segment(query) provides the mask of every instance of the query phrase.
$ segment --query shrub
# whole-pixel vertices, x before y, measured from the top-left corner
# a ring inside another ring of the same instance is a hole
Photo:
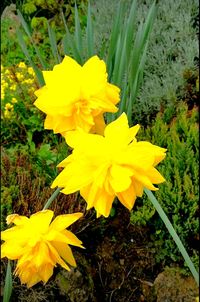
[[[141,139],[149,141],[154,144],[168,149],[165,161],[160,164],[158,170],[166,177],[166,182],[159,186],[159,190],[155,194],[174,227],[194,261],[194,263],[198,261],[197,255],[198,231],[199,227],[198,214],[198,197],[199,191],[198,163],[199,159],[198,154],[199,143],[198,138],[198,111],[196,107],[189,111],[187,105],[182,102],[178,107],[168,107],[164,112],[157,115],[154,125],[142,130],[139,135]],[[156,248],[156,259],[158,263],[169,264],[171,260],[177,262],[182,261],[182,257],[175,244],[162,221],[147,198],[138,199],[135,207],[131,213],[131,223],[150,226],[152,233],[152,247]]]
[[[1,141],[3,145],[8,147],[16,143],[23,143],[27,142],[28,135],[33,135],[33,133],[37,131],[42,133],[43,129],[43,125],[42,116],[38,111],[33,105],[34,99],[34,92],[38,87],[35,79],[34,72],[32,68],[27,66],[24,62],[21,62],[17,65],[13,65],[12,67],[8,68],[1,66],[2,75],[1,84],[1,96],[2,104],[1,102],[2,109],[1,114],[2,126]]]
[[[198,49],[198,25],[196,20],[198,15],[198,11],[199,5],[197,0],[173,1],[174,0],[164,1],[159,0],[157,3],[157,12],[150,38],[147,50],[147,54],[144,71],[144,80],[138,93],[137,100],[133,109],[133,118],[134,122],[149,125],[155,117],[158,112],[164,108],[177,103],[182,97],[182,88],[188,83],[185,77],[185,73],[188,69],[197,78],[198,74],[197,67],[197,63],[199,54]],[[112,0],[108,1],[104,0],[93,0],[92,11],[95,17],[95,42],[98,53],[101,53],[102,49],[106,47],[106,40],[109,38],[112,22],[110,22],[114,17],[118,1]],[[140,23],[149,9],[153,1],[147,0],[145,1],[140,1],[137,10],[137,22]],[[129,6],[132,1],[124,1],[125,13],[129,12]]]

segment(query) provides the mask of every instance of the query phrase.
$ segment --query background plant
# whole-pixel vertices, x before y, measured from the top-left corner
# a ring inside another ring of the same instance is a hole
[[[140,87],[133,110],[133,121],[146,125],[150,124],[155,118],[157,112],[170,105],[174,105],[181,100],[186,92],[182,90],[188,80],[185,77],[185,73],[196,74],[196,79],[198,75],[198,59],[199,55],[198,40],[198,16],[199,4],[197,0],[188,1],[190,0],[183,1],[179,0],[175,2],[171,0],[169,1],[157,1],[157,11],[146,54],[146,60],[144,68],[144,79]],[[94,40],[95,46],[100,53],[102,45],[106,49],[112,25],[110,21],[115,17],[115,13],[117,9],[117,2],[113,0],[109,1],[103,0],[97,1],[93,0],[92,11],[95,17],[95,29]],[[137,8],[136,21],[137,25],[141,19],[142,20],[152,4],[151,0],[141,2]],[[128,7],[132,1],[126,1]]]
[[[177,108],[173,107],[168,107],[164,112],[157,115],[156,120],[152,127],[148,127],[139,133],[139,137],[163,147],[167,148],[167,158],[158,168],[161,173],[165,175],[166,181],[155,194],[163,208],[190,254],[193,257],[194,263],[198,264],[198,239],[197,235],[199,230],[198,211],[199,182],[198,171],[198,163],[199,159],[198,154],[199,145],[198,136],[198,109],[195,107],[190,111],[185,103],[181,102]],[[172,261],[181,263],[182,260],[178,250],[169,234],[166,230],[165,226],[156,213],[153,207],[147,199],[143,198],[138,200],[131,214],[131,222],[138,225],[149,225],[152,231],[152,247],[156,248],[156,261],[164,265],[168,264]]]

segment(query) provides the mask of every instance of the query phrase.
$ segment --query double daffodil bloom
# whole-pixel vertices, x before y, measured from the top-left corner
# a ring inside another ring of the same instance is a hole
[[[154,145],[146,141],[137,142],[135,137],[139,129],[139,125],[129,128],[127,117],[124,112],[118,119],[106,126],[103,136],[95,134],[84,133],[83,131],[71,131],[66,134],[66,143],[74,149],[71,155],[61,162],[58,167],[65,167],[52,184],[52,188],[57,186],[63,188],[62,193],[69,194],[80,190],[81,196],[87,201],[87,209],[94,207],[97,212],[97,217],[101,215],[108,217],[111,209],[114,198],[117,197],[124,206],[131,211],[137,196],[142,196],[145,187],[151,190],[158,190],[154,185],[166,181],[154,167],[165,158],[166,149]]]
[[[83,66],[79,65],[75,60],[66,55],[62,62],[54,67],[52,71],[43,71],[45,86],[44,86],[35,92],[37,99],[34,104],[37,107],[47,115],[44,124],[45,129],[53,129],[54,133],[65,133],[66,131],[73,130],[80,128],[87,132],[103,133],[105,126],[103,115],[106,112],[115,112],[119,109],[115,106],[119,101],[119,88],[107,82],[106,64],[96,56],[91,57]]]
[[[26,283],[29,288],[42,280],[45,284],[53,273],[53,269],[57,263],[67,270],[71,270],[68,265],[76,266],[76,263],[69,245],[72,245],[82,247],[82,242],[72,233],[65,229],[69,226],[81,217],[82,217],[82,213],[67,214],[57,216],[52,222],[52,220],[54,213],[50,210],[44,210],[31,215],[30,218],[16,214],[9,215],[7,218],[7,224],[13,223],[16,225],[2,232],[1,233],[1,238],[4,242],[1,247],[1,258],[6,257],[11,260],[18,260],[17,265],[14,273],[19,276],[22,284]]]

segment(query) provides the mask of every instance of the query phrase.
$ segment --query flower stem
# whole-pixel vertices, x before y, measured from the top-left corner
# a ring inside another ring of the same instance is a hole
[[[60,190],[63,188],[57,188],[56,190],[51,196],[46,203],[43,208],[43,210],[47,209],[58,195],[60,192]]]
[[[194,266],[194,265],[189,256],[179,237],[176,232],[168,218],[160,205],[158,201],[150,190],[146,189],[145,188],[145,192],[155,208],[163,221],[165,225],[175,242],[184,259],[188,266],[198,286],[199,286],[199,275],[197,271]]]

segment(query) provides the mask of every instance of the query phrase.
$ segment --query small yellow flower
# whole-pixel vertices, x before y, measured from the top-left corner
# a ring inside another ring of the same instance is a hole
[[[52,184],[52,188],[57,186],[64,189],[61,191],[65,194],[69,194],[80,190],[80,194],[87,201],[87,209],[94,207],[97,212],[97,217],[101,215],[108,217],[115,197],[127,208],[131,210],[135,202],[137,196],[141,197],[145,187],[151,190],[159,190],[152,184],[158,184],[166,181],[155,168],[158,163],[165,158],[166,149],[161,148],[145,141],[137,142],[135,136],[139,129],[139,125],[129,128],[126,114],[124,112],[118,119],[106,126],[103,136],[95,134],[89,134],[82,131],[71,131],[66,134],[66,140],[68,145],[74,149],[71,155],[59,164],[59,167],[64,167],[63,171],[59,174]]]
[[[20,62],[18,65],[19,68],[26,68],[26,64],[24,62]]]
[[[10,87],[10,90],[15,91],[17,87],[16,84],[12,84]]]
[[[67,270],[71,270],[66,263],[76,267],[76,263],[69,245],[77,246],[82,248],[82,242],[72,233],[65,229],[68,227],[82,216],[82,213],[66,214],[57,216],[52,222],[52,220],[54,213],[50,210],[44,210],[31,215],[30,218],[16,214],[9,215],[7,218],[7,224],[14,223],[15,226],[2,232],[1,233],[1,238],[4,242],[1,248],[1,258],[7,257],[9,259],[14,260],[18,260],[16,268],[14,273],[19,276],[22,284],[26,283],[29,288],[42,280],[45,284],[53,273],[53,269],[57,263]]]
[[[34,79],[25,79],[23,82],[23,83],[28,84],[33,84],[34,83]]]
[[[5,75],[10,75],[10,70],[8,69],[5,70]]]
[[[35,88],[34,87],[30,87],[28,90],[29,93],[32,94],[33,94],[34,91],[35,93]]]
[[[11,118],[12,112],[7,110],[5,110],[4,115],[5,118],[7,119]]]
[[[5,110],[9,110],[8,111],[13,109],[13,105],[10,103],[6,103],[5,108]]]
[[[87,61],[82,67],[76,61],[66,55],[62,62],[54,67],[52,71],[43,71],[43,75],[45,80],[46,85],[35,92],[36,96],[38,97],[34,105],[47,114],[45,122],[45,129],[52,129],[56,133],[61,133],[80,128],[87,132],[102,132],[105,126],[103,117],[103,113],[108,112],[115,112],[119,109],[115,106],[119,101],[119,88],[107,82],[106,66],[103,60],[101,60],[96,56],[94,56]]]
[[[12,103],[14,104],[18,102],[16,98],[13,97],[11,100],[11,104]]]
[[[22,81],[24,79],[24,75],[21,73],[20,72],[16,72],[16,76],[19,81]]]
[[[32,67],[28,67],[28,73],[33,76],[35,76],[35,73]]]
[[[1,88],[4,89],[8,87],[8,83],[4,80],[2,80],[1,84]]]

